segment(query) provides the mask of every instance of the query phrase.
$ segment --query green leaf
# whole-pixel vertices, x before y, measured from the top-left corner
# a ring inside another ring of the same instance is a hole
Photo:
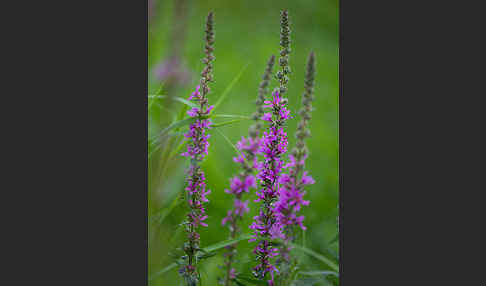
[[[339,275],[337,272],[324,270],[319,270],[315,271],[302,271],[298,273],[300,274],[310,276],[318,276],[322,275],[324,276],[333,275],[337,277],[339,277]]]
[[[161,95],[161,93],[164,87],[164,83],[161,83],[159,90],[154,94],[159,95]]]
[[[176,155],[180,154],[180,153],[182,149],[188,142],[189,141],[184,139],[169,155],[168,160],[170,160]]]
[[[238,119],[236,120],[232,120],[219,123],[213,124],[210,126],[217,128],[217,127],[221,127],[226,125],[230,125],[237,122],[241,121],[243,119]]]
[[[155,101],[154,98],[150,98],[149,96],[148,101],[148,108],[146,109],[150,110],[152,106]]]
[[[171,264],[159,271],[153,274],[149,277],[149,280],[152,280],[170,270],[176,267],[177,265],[177,263],[173,263]]]
[[[214,255],[216,250],[218,250],[227,246],[246,239],[247,240],[251,238],[251,234],[245,234],[235,239],[225,240],[201,249],[202,254],[198,254],[199,259],[203,258],[207,258]],[[153,280],[153,279],[174,268],[177,266],[177,263],[172,263],[163,269],[155,273],[149,277],[149,280]]]
[[[314,277],[305,277],[307,278],[303,278],[296,280],[294,280],[291,285],[294,286],[312,286],[317,284],[315,283],[317,283],[322,280],[322,279]]]
[[[263,285],[268,286],[268,285],[267,281],[263,280],[259,280],[252,278],[241,275],[237,275],[237,278],[244,281],[251,283],[254,285]]]
[[[335,284],[339,277],[339,274],[337,273],[336,272],[323,270],[324,271],[314,271],[300,272],[298,273],[302,275],[313,276],[320,276],[322,280],[326,282],[326,284]],[[334,277],[336,279],[331,279]]]
[[[221,134],[228,144],[233,147],[233,148],[236,152],[237,154],[242,155],[242,156],[246,163],[246,159],[244,155],[243,157],[243,155],[229,139],[230,138],[228,138],[218,129],[214,129],[217,131]]]
[[[216,110],[218,107],[223,101],[232,89],[239,79],[248,66],[248,63],[247,65],[243,67],[239,73],[227,87],[214,105],[214,109],[212,110]]]
[[[339,237],[339,233],[335,235],[335,237],[328,242],[328,245],[330,245],[338,241]]]
[[[154,223],[156,222],[159,224],[161,224],[164,220],[176,207],[182,203],[182,201],[178,195],[177,195],[170,205],[168,207],[163,209],[159,211],[155,214],[151,216],[149,216],[149,221],[150,223]]]
[[[155,139],[152,141],[149,140],[149,151],[148,158],[150,159],[155,152],[159,150],[162,146],[164,144],[159,144],[159,141],[166,137],[179,136],[184,134],[184,132],[169,132],[168,134],[160,136],[160,137]]]
[[[194,107],[197,108],[198,106],[197,104],[188,100],[184,98],[178,97],[176,96],[168,97],[164,95],[148,95],[149,101],[150,99],[159,98],[169,98],[169,99],[177,101],[186,105],[190,107]]]
[[[156,140],[159,140],[162,136],[168,132],[173,129],[177,129],[176,130],[184,126],[189,125],[195,122],[197,118],[195,117],[190,117],[185,119],[179,120],[170,124],[169,126],[164,129],[157,135],[152,138],[149,139],[149,141],[156,142]],[[203,116],[200,118],[205,119],[207,119],[211,117],[209,116]]]
[[[246,286],[248,285],[244,284],[236,279],[232,280],[234,282],[239,286]]]
[[[304,247],[303,246],[291,243],[291,244],[293,247],[302,251],[310,256],[311,256],[319,260],[327,265],[332,269],[335,271],[339,271],[339,269],[338,265],[331,260],[320,254],[308,248]]]
[[[209,246],[203,248],[202,251],[208,253],[208,252],[212,252],[218,250],[227,246],[246,239],[247,240],[251,238],[251,235],[249,234],[244,234],[238,238],[234,239],[225,240]]]
[[[168,132],[173,129],[180,128],[180,127],[194,123],[196,118],[191,117],[189,118],[188,118],[174,122],[164,129],[157,135],[150,139],[151,142],[157,142],[162,136]]]
[[[209,258],[214,256],[218,253],[214,252],[209,252],[198,256],[199,261],[200,260]]]
[[[251,117],[242,115],[225,114],[215,114],[210,116],[212,118],[217,118],[221,117],[226,118],[236,118],[247,119],[251,119]]]

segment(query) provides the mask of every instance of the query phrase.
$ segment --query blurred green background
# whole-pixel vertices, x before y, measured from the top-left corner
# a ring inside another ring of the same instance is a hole
[[[290,66],[292,70],[287,95],[291,112],[296,117],[288,121],[289,151],[293,148],[295,140],[294,134],[299,118],[297,114],[303,90],[306,60],[310,51],[314,51],[317,58],[314,109],[310,127],[313,136],[306,141],[311,154],[306,162],[306,168],[316,181],[314,185],[308,186],[306,197],[312,203],[303,209],[304,223],[308,228],[305,235],[306,246],[336,261],[338,256],[338,243],[328,243],[337,236],[338,196],[339,185],[338,162],[339,154],[338,129],[339,80],[338,75],[339,49],[339,23],[338,0],[262,1],[249,0],[241,1],[216,0],[206,1],[182,1],[149,0],[149,32],[148,39],[149,95],[157,94],[187,98],[198,83],[202,68],[204,25],[208,11],[214,11],[216,36],[215,46],[214,79],[208,99],[212,105],[239,73],[243,72],[225,100],[215,113],[226,114],[251,115],[255,110],[255,101],[260,81],[268,58],[279,53],[280,9],[288,8],[291,22],[291,42]],[[185,188],[184,172],[188,165],[188,160],[178,155],[168,158],[182,138],[178,133],[154,143],[149,141],[149,276],[173,262],[184,239],[181,223],[187,210],[183,202],[177,205],[170,212],[166,211]],[[207,206],[209,228],[201,228],[201,245],[206,246],[228,238],[228,230],[220,224],[232,202],[232,196],[223,192],[229,185],[229,178],[239,171],[238,166],[232,161],[235,151],[216,130],[211,130],[209,154],[203,164],[208,187],[212,192],[208,197],[210,201]],[[149,139],[153,137],[175,120],[184,104],[164,98],[149,98]],[[204,285],[216,285],[217,277],[221,275],[222,256],[218,255],[204,261],[201,265],[202,280]],[[237,123],[217,128],[235,144],[243,136],[247,136],[249,127],[253,122],[248,119]],[[149,285],[182,285],[178,272],[174,269],[149,281]],[[255,267],[251,250],[255,244],[242,241],[238,249],[243,268]],[[250,200],[251,211],[242,223],[245,233],[259,205],[252,201],[256,198],[253,190],[242,198]],[[304,257],[303,268],[307,270],[329,269],[325,264],[311,257]],[[272,90],[277,82],[274,78],[269,86]],[[216,118],[213,122],[221,122],[229,119]]]

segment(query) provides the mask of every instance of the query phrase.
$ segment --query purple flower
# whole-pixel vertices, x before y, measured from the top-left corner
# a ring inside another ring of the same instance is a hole
[[[232,210],[230,210],[227,212],[227,216],[222,219],[222,225],[224,226],[227,222],[232,220]]]
[[[272,55],[269,60],[259,88],[258,97],[256,101],[257,109],[252,118],[257,122],[249,128],[249,138],[242,137],[240,141],[236,143],[236,148],[241,152],[232,160],[242,166],[242,172],[238,175],[230,180],[230,190],[225,190],[226,193],[233,194],[235,197],[233,210],[228,211],[227,216],[222,221],[223,225],[229,224],[228,227],[230,230],[230,237],[235,238],[239,232],[239,228],[237,224],[237,220],[242,218],[244,214],[249,211],[248,205],[248,201],[242,202],[241,197],[244,193],[249,191],[249,188],[257,188],[256,179],[253,175],[254,170],[260,169],[262,165],[257,158],[257,154],[261,148],[261,142],[259,137],[261,132],[262,124],[258,123],[263,114],[263,110],[262,106],[265,98],[265,94],[268,92],[267,87],[270,80],[273,66],[276,58]],[[226,273],[224,281],[224,286],[229,286],[232,280],[236,277],[234,268],[232,268],[233,258],[236,252],[236,243],[227,247],[227,251],[225,254],[225,259]]]
[[[205,66],[201,74],[200,86],[197,86],[194,92],[189,96],[189,100],[193,100],[197,101],[197,107],[191,109],[187,114],[195,120],[189,125],[189,129],[184,135],[187,140],[187,148],[185,152],[180,155],[190,157],[190,166],[187,172],[187,199],[190,210],[184,223],[188,239],[184,244],[183,249],[186,255],[185,263],[180,269],[180,273],[188,285],[196,285],[199,281],[199,274],[195,265],[197,262],[196,255],[200,248],[200,236],[197,231],[198,226],[208,227],[204,221],[209,217],[205,213],[203,203],[208,202],[207,195],[211,192],[206,189],[205,176],[200,164],[208,153],[209,144],[208,140],[210,136],[207,132],[211,125],[211,121],[207,117],[210,113],[213,107],[208,107],[207,95],[209,92],[208,84],[213,80],[212,70],[214,36],[213,21],[214,14],[210,12],[207,17],[206,28],[205,55],[204,62]]]
[[[305,161],[308,153],[304,140],[306,137],[310,136],[310,131],[307,127],[311,117],[310,113],[312,109],[311,105],[315,72],[314,65],[314,53],[310,54],[308,63],[305,84],[305,90],[303,94],[302,107],[299,113],[301,120],[298,124],[296,135],[297,139],[296,146],[289,157],[290,162],[283,167],[287,169],[287,173],[280,178],[279,182],[281,185],[279,198],[275,205],[275,214],[278,225],[282,226],[285,235],[283,243],[279,250],[281,257],[280,263],[287,264],[287,266],[292,264],[290,253],[291,248],[290,244],[295,238],[295,227],[300,227],[303,231],[307,228],[303,225],[304,215],[299,215],[302,206],[307,206],[310,202],[304,199],[305,192],[304,187],[310,184],[314,184],[315,180],[304,170]],[[281,116],[289,116],[284,111]],[[282,279],[286,279],[286,273]]]
[[[167,59],[161,62],[156,65],[153,71],[155,76],[158,80],[176,84],[180,85],[184,84],[188,82],[191,76],[190,72],[187,68],[178,57],[172,56]]]
[[[200,167],[196,162],[202,161],[208,153],[208,148],[209,144],[208,139],[210,136],[207,132],[212,122],[208,119],[201,119],[202,115],[208,115],[211,109],[204,110],[204,105],[202,110],[199,108],[193,108],[188,111],[188,115],[195,118],[195,122],[189,125],[189,130],[183,135],[189,140],[186,151],[180,155],[192,158],[192,163],[187,173],[188,177],[186,190],[189,198],[188,203],[191,210],[187,217],[187,230],[190,243],[198,243],[199,235],[195,230],[200,226],[207,227],[208,225],[204,222],[208,217],[205,213],[203,203],[208,202],[207,196],[211,191],[206,189],[205,177],[204,173]],[[200,99],[191,96],[192,99]],[[198,87],[195,91],[198,92]]]
[[[194,99],[198,99],[199,101],[200,97],[200,93],[199,88],[200,90],[200,85],[198,85],[197,84],[196,89],[191,95],[188,99],[190,100]]]
[[[243,181],[239,178],[241,177],[236,176],[233,178],[231,180],[230,186],[231,190],[225,190],[225,193],[234,194],[236,195],[241,193],[242,192],[248,192],[250,187],[256,188],[256,181],[254,176],[250,175],[248,175]]]
[[[283,230],[283,226],[278,219],[278,210],[272,205],[278,200],[280,191],[279,183],[287,178],[280,178],[284,164],[281,157],[287,150],[287,135],[283,128],[284,123],[289,117],[289,112],[285,107],[286,101],[281,99],[278,88],[272,94],[273,97],[271,101],[265,101],[265,107],[273,109],[271,113],[266,113],[261,119],[271,122],[268,131],[263,132],[263,136],[261,140],[261,146],[259,151],[265,159],[259,167],[258,179],[263,187],[256,191],[257,198],[256,202],[260,201],[264,202],[259,212],[259,215],[254,217],[254,221],[250,227],[254,232],[251,242],[259,238],[262,239],[253,250],[260,262],[254,269],[255,276],[261,279],[269,272],[272,278],[268,284],[273,285],[274,272],[277,270],[270,260],[278,254],[277,249],[269,245],[269,239],[284,238]]]
[[[190,117],[194,117],[198,116],[199,109],[194,107],[194,108],[191,109],[187,111],[187,113]]]
[[[272,120],[272,114],[270,113],[265,113],[262,117],[261,119],[264,121],[268,121],[271,122]]]
[[[241,217],[243,217],[244,213],[250,212],[249,211],[248,204],[248,200],[244,202],[241,201],[237,199],[236,198],[234,202],[235,208],[235,214]]]

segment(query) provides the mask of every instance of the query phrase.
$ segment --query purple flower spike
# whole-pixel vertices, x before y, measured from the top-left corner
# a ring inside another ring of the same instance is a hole
[[[236,238],[240,232],[238,221],[242,219],[245,213],[249,212],[248,200],[243,202],[241,199],[243,194],[249,192],[249,188],[257,188],[256,179],[253,173],[261,164],[257,161],[257,154],[261,148],[261,142],[259,137],[262,125],[258,122],[264,113],[262,107],[265,95],[268,91],[267,88],[275,59],[273,55],[268,62],[259,90],[257,102],[257,111],[252,118],[257,122],[250,127],[248,139],[243,137],[235,146],[239,150],[239,154],[232,160],[239,164],[242,170],[238,175],[230,179],[230,189],[225,190],[226,193],[234,195],[234,202],[233,209],[228,211],[226,216],[222,221],[222,225],[227,225],[230,231],[230,238]],[[236,275],[235,270],[232,266],[233,260],[236,253],[236,243],[227,247],[227,251],[225,254],[225,264],[226,270],[225,277],[223,281],[223,285],[227,286],[231,285],[231,281],[235,279]]]
[[[305,138],[310,136],[310,131],[307,127],[311,117],[310,113],[312,109],[311,103],[313,90],[315,69],[314,68],[315,62],[314,55],[312,52],[308,60],[305,84],[305,89],[302,101],[303,105],[299,113],[301,117],[301,121],[299,122],[296,134],[297,139],[296,146],[289,157],[290,161],[285,167],[287,170],[287,174],[281,176],[279,181],[281,185],[279,199],[275,205],[275,213],[277,222],[283,229],[285,235],[283,244],[279,250],[281,257],[279,263],[282,264],[292,265],[292,258],[290,254],[290,243],[295,240],[295,228],[298,227],[305,231],[306,229],[303,223],[304,216],[298,215],[302,207],[309,205],[310,202],[304,199],[305,192],[303,188],[307,185],[314,184],[315,180],[304,170],[305,161],[308,155],[307,149],[305,145]],[[285,281],[289,277],[290,273],[284,273],[281,280]]]
[[[264,160],[259,169],[258,178],[263,188],[257,191],[257,201],[264,201],[258,216],[250,227],[254,232],[252,240],[262,239],[253,250],[260,262],[254,269],[254,274],[257,278],[263,279],[268,272],[272,278],[269,282],[271,286],[274,282],[274,272],[278,272],[276,268],[271,262],[271,259],[279,254],[277,249],[269,245],[269,239],[284,238],[283,226],[278,219],[278,210],[274,205],[279,198],[279,182],[286,179],[281,177],[281,173],[284,164],[281,157],[287,150],[287,135],[283,128],[285,122],[288,118],[289,111],[285,107],[286,101],[281,99],[279,89],[276,89],[272,95],[273,97],[271,101],[266,101],[268,108],[271,108],[270,118],[267,117],[270,123],[269,130],[264,132],[261,141],[260,153],[263,154]]]
[[[197,261],[196,256],[199,250],[200,236],[197,230],[200,226],[205,227],[209,227],[205,221],[208,217],[205,212],[203,204],[209,201],[206,196],[210,194],[210,190],[206,190],[205,176],[200,164],[208,153],[209,144],[208,140],[211,136],[207,133],[211,126],[211,122],[207,117],[210,113],[213,107],[209,107],[207,97],[209,90],[208,83],[213,80],[212,71],[212,61],[214,57],[212,54],[214,41],[213,20],[213,14],[211,11],[207,17],[206,30],[206,39],[205,52],[206,56],[204,59],[205,65],[200,82],[193,93],[189,96],[189,100],[193,100],[197,102],[197,106],[189,110],[187,114],[194,119],[193,123],[189,125],[189,129],[184,135],[188,142],[186,151],[180,155],[190,157],[190,166],[187,172],[187,187],[185,187],[187,200],[190,210],[186,217],[184,224],[187,235],[187,240],[184,244],[183,249],[186,255],[185,263],[180,267],[179,272],[186,282],[187,285],[197,285],[199,281],[199,276],[196,265]]]
[[[283,96],[287,89],[290,71],[289,65],[290,41],[290,33],[288,11],[284,9],[281,13],[280,53],[279,64],[281,68],[276,75],[279,81],[279,87],[273,92],[271,100],[264,100],[264,108],[271,108],[271,113],[264,114],[262,120],[269,122],[269,127],[263,134],[260,152],[264,156],[264,161],[259,167],[259,172],[257,177],[262,188],[256,192],[257,196],[257,201],[263,201],[259,214],[250,228],[254,230],[253,239],[259,239],[259,242],[255,248],[254,251],[260,264],[255,267],[253,273],[259,280],[264,280],[268,272],[270,276],[269,285],[280,285],[280,282],[275,284],[275,275],[278,271],[271,259],[280,254],[278,250],[269,244],[269,240],[275,238],[285,238],[283,231],[284,226],[281,222],[276,204],[279,199],[279,195],[281,191],[280,182],[286,178],[281,179],[281,173],[284,166],[281,156],[286,153],[288,144],[286,131],[284,131],[285,121],[290,118],[290,112],[286,107],[288,100]]]

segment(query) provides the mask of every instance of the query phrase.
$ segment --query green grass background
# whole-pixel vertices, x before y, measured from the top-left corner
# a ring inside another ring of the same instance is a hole
[[[339,155],[338,126],[339,82],[338,73],[339,51],[338,0],[286,0],[276,1],[254,0],[238,1],[211,0],[205,1],[189,1],[187,31],[185,43],[182,53],[186,65],[192,73],[191,82],[175,91],[176,96],[187,98],[198,82],[202,67],[204,26],[206,14],[211,10],[215,12],[215,28],[216,32],[214,72],[215,81],[211,86],[209,102],[214,104],[225,89],[244,66],[248,66],[216,113],[225,114],[251,115],[255,109],[254,103],[263,71],[270,55],[279,55],[279,25],[280,9],[288,8],[291,21],[291,46],[290,65],[292,70],[287,95],[291,112],[296,117],[288,121],[289,151],[293,148],[295,141],[294,133],[299,118],[297,114],[303,89],[306,60],[310,51],[314,51],[317,59],[314,110],[310,125],[312,137],[307,140],[310,155],[305,166],[317,183],[307,187],[307,197],[312,203],[303,209],[307,228],[305,243],[307,247],[337,261],[338,243],[328,244],[336,235],[339,197],[338,162]],[[220,224],[232,202],[232,197],[223,191],[229,184],[229,178],[239,171],[238,166],[232,161],[235,151],[215,129],[211,133],[209,154],[203,165],[206,176],[208,188],[212,190],[207,207],[209,228],[201,228],[201,245],[206,246],[228,238],[228,230]],[[172,151],[177,138],[171,137],[159,150],[152,153],[149,159],[149,216],[151,217],[170,205],[173,200],[185,187],[184,172],[189,160],[176,156],[164,163],[163,156]],[[182,203],[173,209],[162,222],[157,221],[149,224],[149,275],[155,273],[175,260],[170,254],[180,254],[176,249],[182,245],[184,234],[179,226],[187,209]],[[149,94],[154,94],[159,90],[162,83],[156,80],[153,74],[154,66],[166,58],[169,46],[168,37],[173,25],[174,1],[159,1],[155,4],[154,17],[149,25],[148,52],[149,80]],[[149,139],[171,123],[171,114],[178,114],[183,104],[174,102],[167,110],[164,99],[156,99],[149,109]],[[217,278],[223,272],[217,267],[223,263],[220,254],[204,261],[201,265],[203,285],[216,285]],[[251,120],[246,120],[219,128],[234,144],[243,136],[247,136]],[[254,266],[251,250],[255,243],[240,242],[239,249],[242,271]],[[149,285],[182,285],[177,273],[174,269],[150,281]],[[248,227],[259,205],[254,202],[254,190],[243,199],[249,199],[251,211],[242,224],[245,231],[249,232]],[[307,270],[330,269],[326,265],[313,258],[303,257],[303,268]],[[272,90],[277,82],[274,78],[270,86]],[[228,119],[218,119],[213,122],[221,122]]]

